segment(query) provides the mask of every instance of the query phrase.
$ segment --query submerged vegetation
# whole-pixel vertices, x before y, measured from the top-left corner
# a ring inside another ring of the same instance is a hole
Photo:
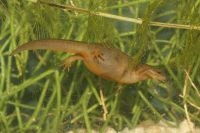
[[[41,1],[37,0],[0,0],[0,112],[0,132],[62,132],[79,128],[86,128],[89,133],[93,128],[103,132],[108,126],[120,131],[125,127],[133,128],[142,121],[148,120],[152,120],[156,122],[161,120],[169,124],[173,123],[178,124],[184,119],[194,122],[198,126],[200,126],[200,39],[200,0],[166,0],[134,0],[130,1],[124,0],[113,1],[101,0],[91,0],[87,1],[75,0],[53,0],[45,0]],[[101,43],[109,47],[117,47],[135,59],[135,65],[144,62],[156,66],[164,70],[169,80],[165,83],[153,81],[145,81],[140,83],[128,85],[119,85],[111,81],[106,81],[92,74],[79,62],[72,65],[69,70],[63,70],[62,61],[70,54],[48,51],[23,52],[15,56],[9,56],[12,50],[18,46],[31,40],[42,39],[45,38],[58,38],[81,41],[96,42]]]

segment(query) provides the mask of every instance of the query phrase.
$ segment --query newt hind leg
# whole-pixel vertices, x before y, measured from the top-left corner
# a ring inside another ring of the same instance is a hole
[[[68,68],[72,65],[71,64],[78,60],[83,60],[83,57],[79,55],[75,55],[71,56],[65,59],[63,64],[61,65],[64,66],[64,69]]]
[[[99,63],[104,61],[103,54],[101,51],[102,50],[96,49],[91,52],[91,53],[93,57],[93,60]]]

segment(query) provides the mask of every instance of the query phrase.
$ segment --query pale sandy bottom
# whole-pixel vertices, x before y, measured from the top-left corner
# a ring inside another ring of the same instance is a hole
[[[200,128],[195,127],[193,123],[191,123],[186,120],[183,120],[178,127],[169,126],[169,125],[164,123],[164,122],[155,123],[148,121],[142,123],[135,128],[133,129],[124,128],[122,131],[118,132],[116,131],[112,128],[106,128],[108,129],[104,132],[107,133],[200,133]],[[77,129],[77,130],[66,132],[69,133],[86,133],[88,132],[84,129]],[[92,133],[99,133],[99,131],[93,130]]]

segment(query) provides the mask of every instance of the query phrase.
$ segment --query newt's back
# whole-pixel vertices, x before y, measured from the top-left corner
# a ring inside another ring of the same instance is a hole
[[[83,60],[87,68],[94,73],[104,78],[116,81],[120,81],[123,74],[126,70],[128,66],[130,61],[130,57],[119,50],[115,48],[108,48],[101,45],[91,45],[90,48],[90,53],[88,57],[84,58],[84,60]]]

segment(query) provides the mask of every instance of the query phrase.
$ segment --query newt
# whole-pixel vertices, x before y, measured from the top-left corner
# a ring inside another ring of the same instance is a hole
[[[64,52],[74,53],[75,54],[71,56],[64,60],[64,65],[67,66],[78,60],[82,60],[87,68],[88,69],[93,73],[105,79],[111,80],[116,82],[120,84],[130,84],[145,80],[150,79],[161,81],[165,81],[166,77],[159,71],[161,70],[156,69],[149,65],[145,64],[141,64],[136,66],[132,63],[130,62],[134,62],[133,58],[116,48],[111,48],[98,44],[91,44],[84,42],[74,41],[59,39],[48,39],[46,40],[37,40],[26,43],[20,46],[13,51],[11,55],[13,55],[25,50],[35,50],[40,49],[57,51]]]

